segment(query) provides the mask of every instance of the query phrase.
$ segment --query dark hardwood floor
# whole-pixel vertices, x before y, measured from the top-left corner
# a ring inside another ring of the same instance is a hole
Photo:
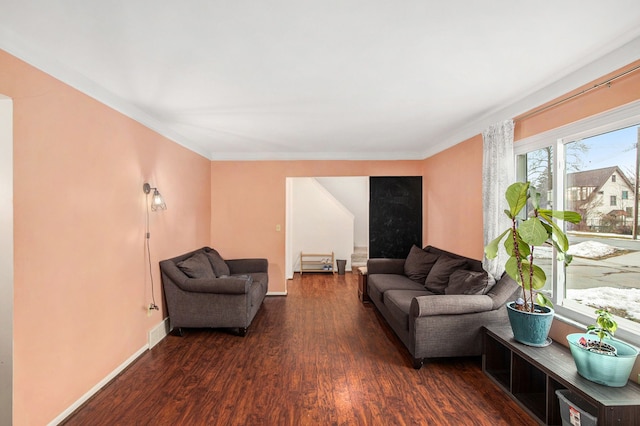
[[[169,336],[145,354],[66,420],[65,425],[393,425],[536,425],[534,421],[505,394],[482,374],[480,358],[443,359],[429,362],[420,370],[414,370],[408,353],[371,305],[364,305],[357,299],[357,277],[347,275],[305,274],[289,282],[287,297],[267,297],[245,337],[218,330],[186,330],[184,337]]]

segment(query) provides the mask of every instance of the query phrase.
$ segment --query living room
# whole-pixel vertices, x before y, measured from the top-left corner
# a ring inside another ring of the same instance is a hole
[[[0,135],[1,158],[14,158],[9,170],[3,168],[3,214],[10,218],[10,230],[3,229],[3,254],[5,271],[12,271],[9,291],[13,293],[13,306],[3,305],[3,312],[10,312],[13,323],[11,409],[14,425],[43,425],[64,417],[148,349],[148,332],[163,323],[165,315],[157,262],[202,246],[216,247],[225,258],[258,257],[269,258],[269,293],[285,295],[287,291],[284,226],[286,222],[286,178],[316,176],[423,176],[423,241],[478,260],[483,257],[482,185],[483,129],[461,129],[456,144],[421,159],[375,160],[213,160],[182,145],[112,108],[108,99],[99,100],[63,82],[15,54],[0,49],[0,101],[3,121],[12,125]],[[516,145],[518,140],[640,100],[640,73],[634,72],[614,82],[610,87],[594,90],[528,118],[514,117]],[[583,91],[610,77],[638,66],[638,37],[617,50],[581,68],[565,78],[564,87],[574,81],[583,81],[549,99],[532,96],[526,101],[532,106],[518,115]],[[141,188],[146,181],[159,189],[167,202],[168,210],[149,216],[153,281],[147,268],[145,248],[145,198]],[[566,334],[567,327],[559,324],[555,331],[558,341]],[[161,310],[149,312],[147,308],[154,296]]]

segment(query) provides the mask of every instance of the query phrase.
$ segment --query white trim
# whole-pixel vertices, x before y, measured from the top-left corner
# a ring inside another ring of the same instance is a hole
[[[605,132],[611,128],[621,128],[630,125],[637,124],[640,117],[640,99],[624,105],[553,129],[522,139],[515,141],[514,148],[514,154],[517,156],[544,146],[552,145],[557,141],[563,141],[567,142]]]
[[[267,291],[266,296],[287,296],[288,294],[288,292],[286,291],[283,291],[279,292],[268,292]]]
[[[82,405],[105,386],[126,368],[135,361],[148,350],[148,344],[145,345],[103,379],[69,407],[55,418],[47,425],[52,426],[57,425],[63,421]]]

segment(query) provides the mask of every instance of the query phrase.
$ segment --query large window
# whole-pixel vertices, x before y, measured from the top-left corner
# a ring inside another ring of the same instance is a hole
[[[540,264],[547,274],[548,280],[543,290],[551,297],[559,315],[584,324],[593,324],[595,308],[607,307],[616,316],[620,326],[619,336],[638,344],[640,329],[640,240],[638,236],[638,183],[640,130],[640,102],[515,143],[518,180],[529,180],[542,194],[542,207],[578,211],[584,219],[578,224],[566,224],[565,228],[571,244],[570,253],[574,256],[572,264],[567,268],[557,262],[550,246]]]

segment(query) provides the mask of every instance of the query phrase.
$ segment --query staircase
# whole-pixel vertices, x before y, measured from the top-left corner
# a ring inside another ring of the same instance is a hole
[[[354,247],[354,251],[351,255],[351,270],[354,271],[359,267],[366,267],[368,256],[368,247]]]

